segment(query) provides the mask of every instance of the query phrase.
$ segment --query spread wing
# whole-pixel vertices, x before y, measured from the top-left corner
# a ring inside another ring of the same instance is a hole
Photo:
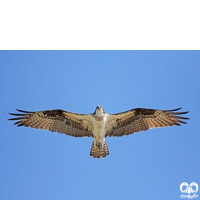
[[[50,130],[48,131],[63,133],[67,135],[78,137],[82,137],[86,136],[91,137],[92,135],[92,128],[93,128],[90,120],[91,116],[89,115],[80,114],[68,112],[63,110],[58,109],[56,110],[50,110],[34,112],[30,112],[26,111],[18,110],[20,113],[16,114],[12,113],[8,113],[11,115],[17,116],[16,118],[12,118],[8,120],[17,120],[16,124],[14,125],[20,126],[33,127],[31,128]]]
[[[181,123],[187,124],[184,120],[190,119],[185,117],[179,116],[180,115],[186,114],[189,112],[174,112],[180,110],[181,108],[176,109],[172,110],[161,110],[151,109],[137,108],[126,112],[110,115],[108,116],[108,120],[106,128],[106,136],[121,136],[131,134],[135,132],[144,131],[153,128],[171,126],[175,125],[180,126]]]

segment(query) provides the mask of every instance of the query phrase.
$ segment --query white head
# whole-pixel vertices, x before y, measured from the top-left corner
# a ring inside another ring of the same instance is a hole
[[[97,106],[94,114],[99,117],[102,117],[103,114],[105,114],[104,110],[102,106]]]

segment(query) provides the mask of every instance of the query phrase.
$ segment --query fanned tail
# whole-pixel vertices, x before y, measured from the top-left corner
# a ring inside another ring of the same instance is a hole
[[[105,140],[102,147],[99,147],[94,145],[94,141],[93,141],[90,153],[90,156],[94,156],[92,157],[97,158],[105,157],[110,154],[109,153],[108,147],[106,142]]]

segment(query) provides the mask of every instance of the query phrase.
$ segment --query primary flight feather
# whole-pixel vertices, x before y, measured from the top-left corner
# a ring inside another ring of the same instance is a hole
[[[160,110],[154,109],[136,108],[125,112],[114,114],[109,114],[105,112],[102,106],[97,106],[95,112],[91,114],[82,114],[74,113],[59,109],[34,112],[30,112],[21,110],[16,110],[20,113],[8,113],[11,115],[16,116],[16,118],[12,118],[8,120],[18,120],[14,125],[20,126],[33,127],[31,128],[50,130],[48,131],[57,132],[76,137],[93,137],[93,141],[91,150],[89,154],[95,158],[106,157],[109,153],[109,152],[105,138],[108,136],[119,136],[128,135],[137,132],[141,131],[145,131],[152,128],[163,127],[177,125],[178,127],[182,123],[186,124],[185,120],[190,118],[179,116],[189,113],[187,112],[175,112],[182,108],[171,110]]]

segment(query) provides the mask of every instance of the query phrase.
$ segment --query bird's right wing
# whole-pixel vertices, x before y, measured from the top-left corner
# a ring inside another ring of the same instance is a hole
[[[30,127],[38,129],[43,129],[48,130],[54,132],[64,133],[64,134],[76,137],[85,137],[83,136],[91,137],[93,128],[91,121],[91,115],[73,113],[59,109],[55,110],[50,110],[34,112],[31,112],[19,110],[16,110],[22,113],[20,113],[14,114],[16,113],[10,113],[10,115],[18,116],[19,117],[8,119],[11,120],[17,120],[16,124],[14,125]]]

